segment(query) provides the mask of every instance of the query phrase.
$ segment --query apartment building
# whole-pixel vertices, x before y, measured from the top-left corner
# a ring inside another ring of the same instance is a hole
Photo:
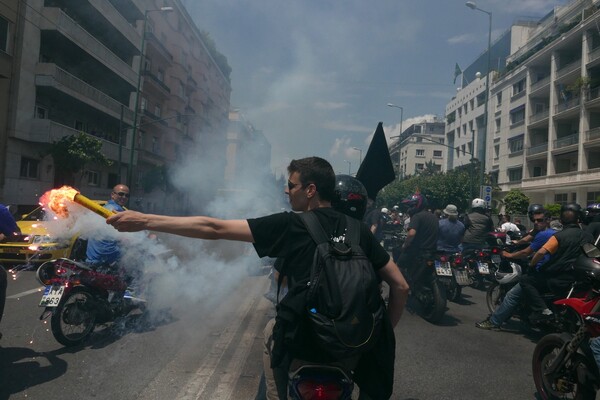
[[[520,188],[534,201],[542,204],[576,202],[583,205],[596,201],[600,196],[600,32],[597,27],[600,22],[599,2],[574,1],[561,8],[557,8],[541,21],[525,45],[508,57],[506,69],[494,79],[490,96],[490,129],[494,132],[488,138],[488,155],[487,162],[500,189],[505,192],[513,188]]]
[[[399,138],[389,146],[390,155],[393,163],[397,169],[398,174],[400,178],[410,175],[414,175],[422,171],[426,168],[426,164],[431,163],[433,168],[437,171],[446,171],[446,164],[445,159],[447,155],[447,148],[445,144],[445,131],[444,133],[445,122],[436,121],[425,121],[411,125],[403,131]]]
[[[19,0],[10,0],[0,3],[0,187],[4,181],[4,174],[6,163],[6,152],[9,105],[9,95],[11,86],[13,82],[13,71],[12,71],[15,49],[15,41],[17,25],[17,15],[19,4]]]
[[[109,166],[89,163],[73,183],[86,195],[93,198],[107,198],[113,185],[119,182],[127,182],[134,193],[129,206],[150,211],[179,213],[184,211],[185,199],[166,190],[165,171],[187,155],[202,157],[203,153],[225,151],[225,130],[228,116],[230,89],[229,79],[204,45],[201,34],[179,0],[170,1],[168,7],[160,0],[21,0],[16,23],[20,36],[13,62],[13,87],[7,132],[5,181],[2,190],[3,202],[10,204],[37,204],[40,195],[61,181],[60,168],[47,153],[52,143],[63,137],[82,132],[102,140],[102,153],[113,163]]]

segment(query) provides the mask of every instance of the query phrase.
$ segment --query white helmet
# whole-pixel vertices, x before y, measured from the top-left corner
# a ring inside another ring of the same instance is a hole
[[[381,209],[381,212],[387,214],[389,213],[389,210],[388,209],[384,207],[384,208]]]
[[[483,199],[479,198],[476,198],[472,200],[471,208],[484,208],[486,207],[486,203]]]
[[[498,269],[495,273],[495,277],[496,281],[500,284],[505,284],[514,281],[518,280],[522,273],[521,267],[519,264],[512,262],[502,262]]]

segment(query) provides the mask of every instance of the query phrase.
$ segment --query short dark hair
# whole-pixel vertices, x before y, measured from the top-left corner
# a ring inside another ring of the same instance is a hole
[[[308,157],[291,161],[287,169],[290,174],[295,172],[299,172],[299,178],[303,187],[311,183],[315,185],[318,193],[321,200],[328,201],[332,201],[334,198],[335,182],[335,173],[330,163],[324,159],[317,157]]]

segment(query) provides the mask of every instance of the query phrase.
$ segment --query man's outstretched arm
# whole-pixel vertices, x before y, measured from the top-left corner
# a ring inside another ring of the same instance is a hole
[[[393,328],[397,325],[401,317],[407,301],[409,290],[409,286],[396,264],[390,259],[386,265],[379,270],[379,274],[384,281],[388,284],[390,289],[389,296],[388,314],[390,318]]]
[[[168,233],[176,235],[209,240],[223,239],[248,242],[254,241],[250,228],[246,220],[225,220],[202,216],[196,216],[180,217],[149,214],[128,210],[109,217],[106,222],[122,232],[134,232],[146,230]]]

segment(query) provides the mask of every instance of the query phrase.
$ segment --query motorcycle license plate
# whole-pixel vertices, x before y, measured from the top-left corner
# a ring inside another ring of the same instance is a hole
[[[63,286],[48,285],[46,286],[41,300],[39,304],[40,307],[56,307],[59,303],[62,296],[64,292],[65,287]]]
[[[499,255],[492,255],[491,258],[492,262],[495,264],[499,265],[501,261],[501,256]]]
[[[450,263],[448,262],[441,263],[440,261],[435,261],[436,274],[439,276],[452,276],[452,271],[450,265]]]
[[[489,268],[487,263],[478,262],[478,270],[480,274],[489,274]]]
[[[454,274],[457,284],[461,286],[467,286],[471,284],[471,280],[469,279],[468,272],[464,270],[454,270]]]

